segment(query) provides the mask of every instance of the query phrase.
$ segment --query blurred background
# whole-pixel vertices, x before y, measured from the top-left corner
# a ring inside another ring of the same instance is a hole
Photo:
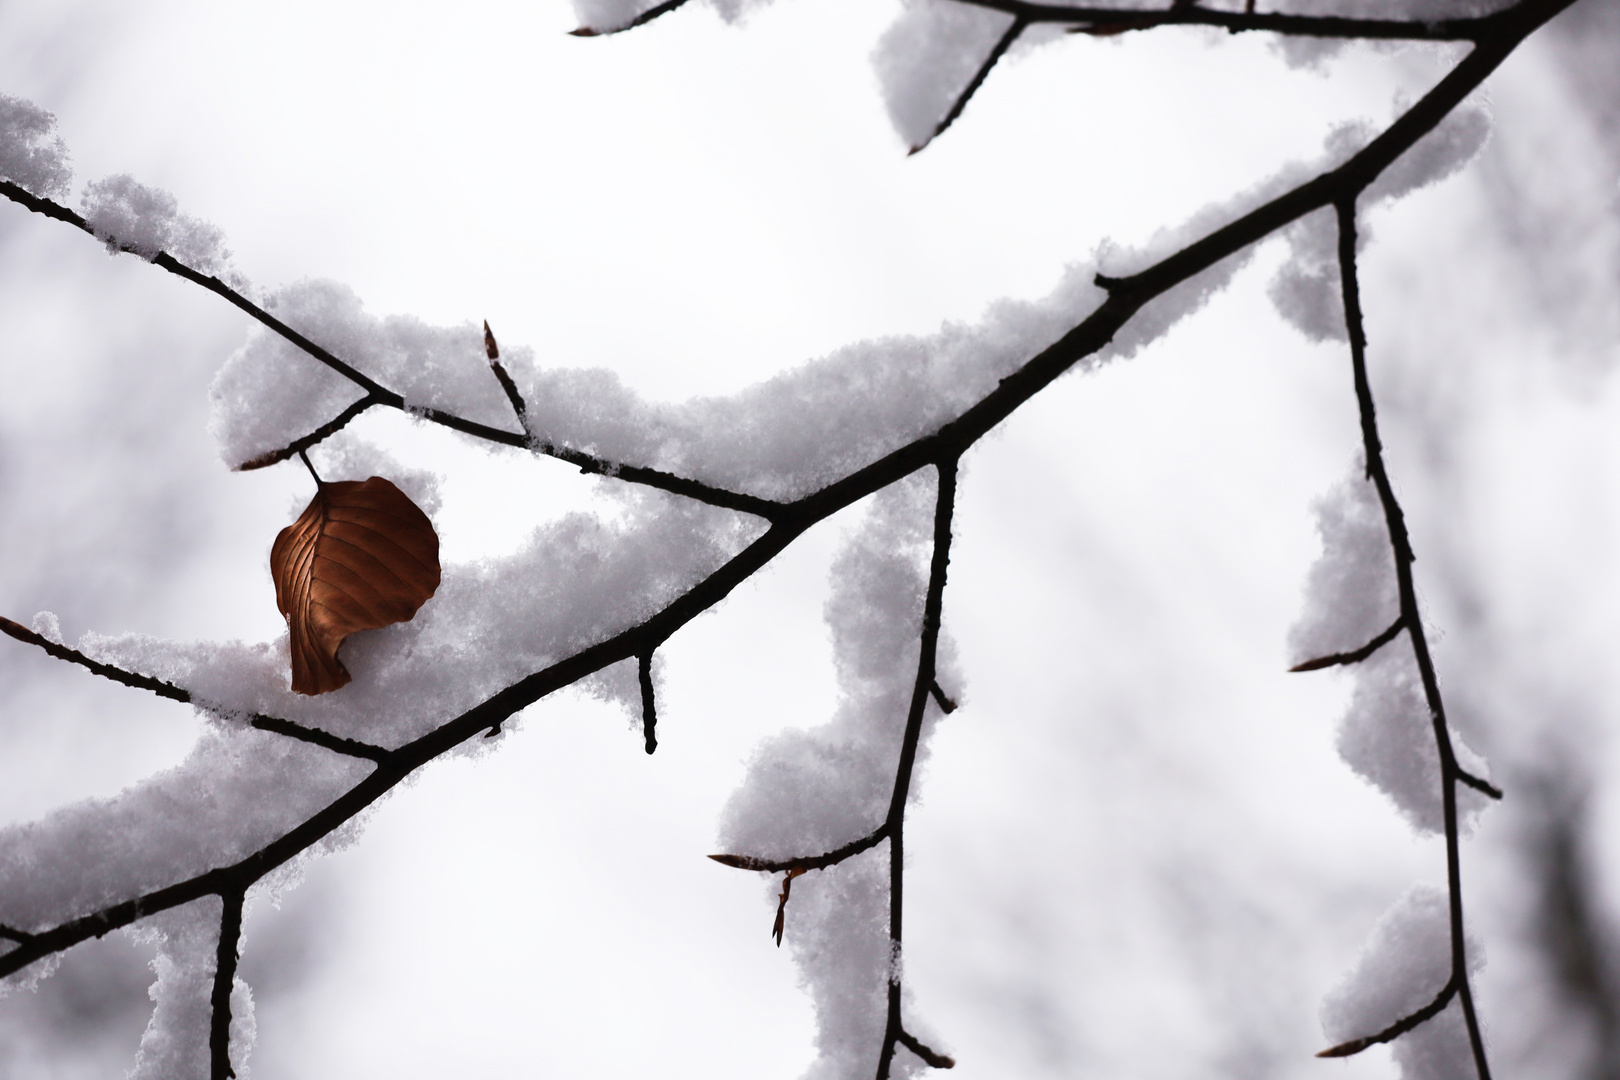
[[[1310,68],[1291,67],[1267,39],[1175,30],[1055,43],[1008,58],[948,134],[913,158],[889,128],[868,58],[897,3],[781,0],[733,26],[698,4],[620,38],[576,40],[567,4],[9,0],[0,5],[0,89],[55,111],[81,185],[127,171],[223,229],[241,271],[267,290],[311,276],[350,284],[374,313],[491,323],[503,344],[534,346],[541,364],[611,368],[644,394],[670,400],[737,389],[854,340],[974,321],[996,298],[1039,298],[1102,241],[1131,246],[1317,152],[1336,123],[1389,120],[1461,55],[1455,48],[1352,46]],[[1346,350],[1308,342],[1274,313],[1266,289],[1286,250],[1269,243],[1210,306],[1131,362],[1057,382],[967,456],[945,618],[968,682],[936,737],[908,839],[907,972],[918,1010],[971,1077],[1393,1076],[1388,1050],[1323,1063],[1317,1010],[1383,911],[1414,882],[1443,882],[1442,854],[1336,758],[1333,739],[1349,682],[1337,674],[1286,675],[1285,642],[1317,544],[1310,503],[1346,473],[1358,445]],[[1614,655],[1620,515],[1620,3],[1581,0],[1490,80],[1495,137],[1468,170],[1371,217],[1364,283],[1372,375],[1451,713],[1507,793],[1464,847],[1468,915],[1487,952],[1478,994],[1499,1073],[1572,1078],[1620,1074],[1620,685]],[[256,1080],[467,1075],[797,1077],[812,1059],[813,1020],[787,951],[771,946],[769,887],[710,861],[716,816],[761,737],[828,719],[837,698],[821,612],[829,563],[859,507],[822,526],[666,646],[657,756],[617,711],[573,692],[536,704],[494,754],[437,764],[374,809],[358,845],[312,866],[300,888],[248,912],[242,970],[257,999]],[[298,466],[230,474],[207,433],[209,380],[249,331],[244,316],[186,283],[8,203],[0,221],[0,614],[58,613],[69,641],[86,631],[261,641],[283,632],[267,570],[269,543],[310,497]],[[0,641],[0,821],[26,822],[70,801],[109,794],[183,758],[199,728],[191,713]],[[118,934],[77,948],[37,993],[0,998],[0,1075],[29,1080],[122,1077],[149,1015],[150,952]],[[471,445],[393,414],[360,422],[407,463],[441,470],[446,563],[513,550],[535,524],[592,501],[596,483],[559,464]]]

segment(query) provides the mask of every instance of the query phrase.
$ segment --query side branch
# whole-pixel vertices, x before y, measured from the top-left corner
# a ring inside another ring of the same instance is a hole
[[[216,971],[211,997],[210,1051],[211,1065],[211,1080],[229,1080],[236,1076],[230,1062],[231,999],[239,958],[239,946],[245,895],[239,891],[222,895],[223,910],[216,959]]]
[[[1022,17],[1015,17],[1011,24],[989,53],[965,88],[961,91],[945,116],[922,142],[910,148],[909,154],[913,155],[921,151],[931,142],[942,134],[958,119],[970,99],[986,80],[992,69],[1021,34],[1028,24]]]
[[[1069,25],[1073,32],[1108,35],[1172,25],[1209,26],[1235,33],[1268,32],[1289,36],[1369,40],[1478,41],[1492,32],[1501,13],[1477,17],[1427,21],[1411,19],[1382,19],[1222,10],[1178,3],[1167,9],[1120,8],[1037,3],[1020,0],[959,0],[972,6],[1004,12],[1031,24]]]
[[[736,869],[770,872],[821,870],[837,864],[874,847],[888,837],[890,828],[887,822],[865,836],[821,855],[777,860],[768,860],[745,855],[719,854],[707,856],[712,860]]]
[[[78,665],[101,677],[182,703],[207,705],[195,701],[190,692],[165,681],[125,670],[93,659],[78,651],[56,643],[7,618],[0,617],[0,631],[18,640],[35,646],[54,658]],[[379,746],[345,738],[279,718],[255,713],[246,715],[246,722],[258,729],[309,743],[340,754],[381,762],[390,752]]]
[[[467,419],[444,410],[408,405],[402,395],[387,388],[290,327],[221,280],[188,267],[163,251],[148,261],[219,296],[301,350],[367,392],[364,401],[406,412],[458,432],[498,444],[528,449],[575,465],[586,473],[604,475],[655,488],[706,503],[774,520],[784,504],[649,468],[618,463]],[[0,194],[32,211],[67,223],[102,240],[83,216],[51,200],[36,196],[10,181],[0,180]],[[354,418],[341,416],[335,421],[270,454],[283,461],[327,436],[319,433],[329,427],[334,431]],[[119,251],[142,254],[129,245],[113,243]],[[258,463],[267,454],[247,464],[256,468]]]
[[[1414,558],[1403,514],[1391,484],[1384,459],[1366,365],[1366,337],[1360,300],[1356,258],[1356,193],[1352,192],[1335,203],[1339,236],[1338,250],[1344,311],[1368,477],[1378,492],[1394,557],[1401,612],[1423,686],[1441,766],[1441,793],[1447,869],[1449,931],[1451,950],[1451,984],[1461,1003],[1478,1080],[1490,1080],[1489,1066],[1471,992],[1464,927],[1456,785],[1464,775],[1457,762],[1435,670],[1422,622],[1411,568]]]
[[[915,1054],[931,1067],[939,1069],[945,1069],[954,1068],[955,1060],[951,1057],[932,1050],[907,1031],[901,1028],[896,1037],[897,1041]]]
[[[373,406],[382,403],[372,395],[368,394],[350,405],[332,420],[281,448],[261,454],[234,467],[234,471],[252,471],[276,464],[301,454],[344,428],[352,421]]]
[[[1290,668],[1290,673],[1308,672],[1332,666],[1355,664],[1365,660],[1394,638],[1405,626],[1404,616],[1399,616],[1389,627],[1363,646],[1351,652],[1334,654],[1305,661]]]
[[[1317,1058],[1333,1058],[1353,1056],[1377,1044],[1389,1042],[1433,1018],[1443,1010],[1457,991],[1457,981],[1453,977],[1430,1004],[1401,1019],[1374,1035],[1354,1039],[1317,1053]]]
[[[948,573],[958,469],[958,459],[948,456],[937,463],[938,486],[929,581],[925,597],[917,671],[898,762],[887,822],[890,836],[890,893],[889,932],[891,956],[898,962],[903,940],[904,818],[926,707],[936,680],[937,651],[942,619],[943,595]],[[895,1050],[905,1031],[901,1014],[902,990],[897,968],[891,966],[887,991],[886,1025],[875,1080],[888,1080]]]

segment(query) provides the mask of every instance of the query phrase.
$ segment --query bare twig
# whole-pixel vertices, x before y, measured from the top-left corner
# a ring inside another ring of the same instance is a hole
[[[519,424],[523,431],[532,438],[527,416],[526,403],[513,380],[500,361],[498,345],[487,320],[483,324],[484,338],[487,360],[495,376],[513,409]]]
[[[614,462],[588,453],[466,419],[446,410],[407,404],[402,395],[387,388],[290,327],[221,280],[186,266],[162,251],[148,261],[223,298],[295,346],[366,391],[365,406],[351,415],[345,414],[284,447],[255,457],[247,464],[256,467],[287,459],[335,432],[368,407],[385,406],[488,442],[527,449],[575,465],[584,473],[602,475],[663,490],[698,501],[774,520],[784,507],[780,502],[729,490],[651,468]],[[81,215],[48,199],[34,195],[10,181],[0,180],[0,194],[35,212],[64,222],[102,240]],[[113,245],[123,252],[141,254],[129,245]]]
[[[236,1075],[230,1063],[230,1030],[232,1015],[231,1000],[239,958],[239,946],[245,895],[242,891],[222,893],[222,912],[220,932],[216,955],[216,969],[211,998],[210,1050],[211,1064],[211,1080],[229,1080]]]
[[[652,653],[650,649],[638,656],[638,674],[643,706],[643,726],[645,750],[648,755],[654,754],[657,746],[656,729],[657,718],[656,711],[655,689],[651,674]]]
[[[1315,1056],[1319,1058],[1333,1058],[1353,1056],[1377,1044],[1389,1042],[1433,1018],[1443,1010],[1457,991],[1458,983],[1454,977],[1429,1004],[1401,1019],[1374,1035],[1353,1039],[1319,1052]]]
[[[895,1047],[904,1030],[901,1014],[902,997],[898,963],[903,941],[904,827],[906,805],[920,738],[922,721],[935,677],[937,650],[942,618],[943,594],[948,573],[958,465],[956,458],[944,458],[936,465],[938,480],[930,573],[925,599],[917,670],[886,823],[889,827],[890,889],[889,933],[892,962],[889,969],[886,1028],[876,1075],[877,1080],[888,1080]]]
[[[948,1069],[954,1067],[955,1061],[952,1057],[934,1051],[908,1032],[903,1029],[898,1032],[896,1037],[897,1041],[915,1054],[931,1067],[939,1069]]]
[[[910,148],[909,154],[913,155],[919,152],[951,126],[962,113],[968,102],[984,82],[993,68],[1029,24],[1020,17],[1014,17],[1010,25],[983,61],[973,77],[956,98],[945,116],[922,142]]]
[[[1365,660],[1390,641],[1404,628],[1404,617],[1398,617],[1389,627],[1363,646],[1351,652],[1334,654],[1305,661],[1290,668],[1290,673],[1308,672],[1332,666],[1355,664]]]
[[[1356,264],[1356,191],[1347,192],[1335,202],[1339,235],[1338,252],[1346,327],[1348,333],[1367,474],[1378,492],[1394,557],[1401,613],[1421,678],[1441,765],[1441,793],[1446,854],[1451,956],[1451,983],[1461,1003],[1478,1080],[1490,1080],[1490,1071],[1472,997],[1467,965],[1467,945],[1464,930],[1456,785],[1465,776],[1457,763],[1435,671],[1422,622],[1411,569],[1414,558],[1403,514],[1388,477],[1366,365],[1366,340]]]
[[[54,658],[79,665],[99,676],[179,702],[209,707],[208,703],[195,701],[190,692],[165,681],[132,672],[92,659],[79,651],[54,642],[7,618],[0,617],[0,631],[17,640],[36,646]],[[390,752],[382,747],[346,738],[280,718],[254,713],[243,717],[252,727],[315,745],[340,754],[381,762]]]
[[[234,471],[251,471],[267,467],[289,459],[295,455],[301,455],[307,450],[335,434],[374,405],[381,403],[369,394],[353,402],[335,418],[306,435],[279,449],[266,452],[236,466]]]
[[[584,37],[608,36],[624,32],[652,21],[683,6],[688,0],[664,0],[664,2],[653,7],[621,26],[607,29],[599,29],[583,26],[569,32],[571,36]]]

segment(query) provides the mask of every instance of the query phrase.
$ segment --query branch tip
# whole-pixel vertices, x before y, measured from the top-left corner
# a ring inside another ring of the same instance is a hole
[[[643,728],[646,754],[652,755],[657,748],[656,729],[657,718],[656,711],[655,689],[651,675],[652,649],[638,656],[638,676],[642,698],[643,712]]]
[[[931,1049],[902,1027],[896,1034],[896,1041],[905,1046],[928,1065],[937,1069],[952,1069],[956,1063],[954,1058]]]

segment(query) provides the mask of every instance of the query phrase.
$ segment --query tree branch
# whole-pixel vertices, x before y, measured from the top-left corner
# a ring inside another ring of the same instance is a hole
[[[373,406],[382,403],[369,394],[354,402],[332,420],[281,448],[261,454],[234,467],[234,471],[251,471],[270,466],[302,453],[340,431],[353,420]]]
[[[1443,1010],[1457,990],[1457,983],[1454,978],[1447,984],[1431,1003],[1403,1018],[1376,1034],[1347,1041],[1315,1054],[1319,1058],[1333,1058],[1353,1056],[1374,1045],[1389,1042],[1433,1018]]]
[[[148,261],[223,298],[278,335],[367,392],[363,401],[392,408],[485,441],[526,449],[573,464],[585,473],[604,475],[666,491],[699,501],[773,520],[784,504],[649,468],[618,463],[568,447],[495,428],[440,409],[408,405],[402,395],[387,388],[291,328],[215,276],[201,274],[162,251]],[[12,182],[0,179],[0,194],[30,210],[74,226],[92,236],[102,239],[81,215],[46,198],[36,196]],[[267,456],[283,461],[344,426],[335,420],[283,448],[257,457],[242,467],[258,467]],[[111,242],[120,251],[140,255],[132,246]],[[343,425],[354,418],[340,415]]]
[[[638,660],[638,678],[641,692],[643,708],[643,726],[645,750],[648,755],[654,754],[657,746],[656,729],[656,709],[655,690],[651,675],[652,652],[650,650],[639,655]]]
[[[232,1017],[231,1000],[239,958],[239,945],[245,896],[242,891],[222,894],[222,918],[216,957],[216,971],[211,997],[210,1053],[211,1061],[211,1080],[230,1080],[236,1076],[230,1062],[230,1029]]]
[[[190,692],[165,681],[125,670],[90,658],[81,652],[56,643],[5,617],[0,617],[0,631],[18,640],[35,646],[54,658],[78,665],[104,678],[136,688],[143,689],[168,699],[209,709],[209,703],[195,701]],[[246,722],[255,728],[316,745],[340,754],[380,762],[390,753],[382,747],[346,738],[280,718],[254,713],[245,715]]]
[[[1014,17],[1011,24],[986,57],[973,77],[957,97],[949,110],[930,135],[920,143],[910,148],[909,155],[917,154],[950,127],[961,114],[970,98],[974,95],[987,78],[991,70],[1017,39],[1028,24],[1022,17]]]
[[[897,1041],[909,1049],[931,1067],[939,1069],[947,1069],[955,1067],[955,1060],[951,1057],[934,1051],[921,1042],[907,1031],[901,1028],[896,1037]]]
[[[688,0],[663,0],[665,1],[649,9],[621,26],[608,29],[599,29],[583,26],[569,32],[571,36],[584,37],[608,36],[624,32],[652,21],[683,6]]]
[[[1309,672],[1332,666],[1355,664],[1365,660],[1390,641],[1404,628],[1404,617],[1399,615],[1389,627],[1363,646],[1351,652],[1334,654],[1305,661],[1290,668],[1291,673]]]
[[[1268,32],[1282,35],[1370,40],[1479,41],[1494,33],[1503,12],[1477,17],[1434,20],[1400,19],[1373,19],[1353,17],[1231,11],[1178,3],[1164,9],[1120,8],[1033,3],[1016,0],[957,0],[971,6],[1004,12],[1029,24],[1065,24],[1074,27],[1073,32],[1112,34],[1176,25],[1216,27],[1233,33]]]
[[[938,481],[930,574],[925,596],[917,670],[886,823],[889,833],[890,877],[889,937],[892,961],[889,971],[886,1027],[875,1080],[888,1080],[895,1047],[904,1031],[901,1015],[901,985],[898,968],[903,938],[904,835],[905,811],[926,707],[935,681],[937,650],[942,618],[943,595],[948,571],[958,471],[958,461],[953,456],[937,462]]]
[[[1411,568],[1414,558],[1404,517],[1388,478],[1365,361],[1366,339],[1360,301],[1356,259],[1356,194],[1353,190],[1335,202],[1339,236],[1338,250],[1343,301],[1368,478],[1374,483],[1382,506],[1395,563],[1401,613],[1421,678],[1441,765],[1441,792],[1446,853],[1451,955],[1451,982],[1461,1002],[1478,1080],[1490,1080],[1490,1071],[1472,997],[1467,965],[1460,871],[1460,837],[1455,786],[1463,775],[1455,756],[1436,675],[1421,618]]]

